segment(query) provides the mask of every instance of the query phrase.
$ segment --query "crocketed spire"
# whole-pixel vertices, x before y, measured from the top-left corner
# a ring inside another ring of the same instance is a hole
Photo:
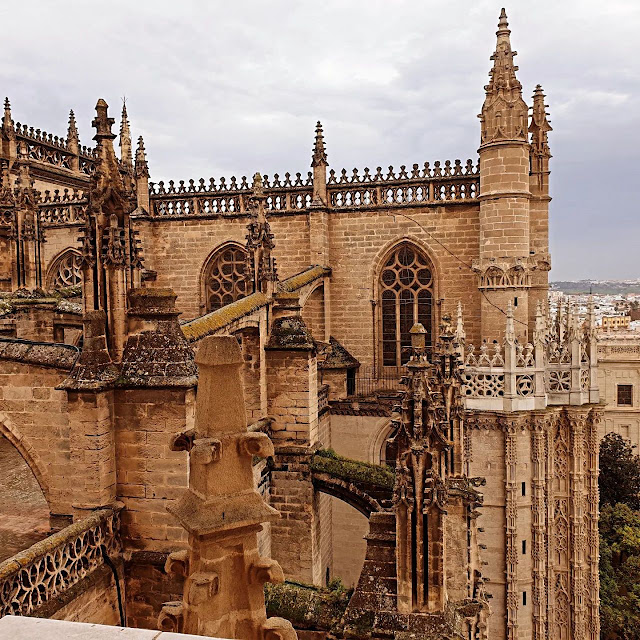
[[[319,120],[316,125],[316,132],[311,167],[326,166],[328,165],[324,140],[322,124]]]
[[[130,168],[133,168],[132,145],[131,135],[126,106],[126,103],[123,104],[120,131],[120,139],[119,144],[121,151],[121,160],[124,165]]]
[[[531,121],[529,128],[531,135],[531,142],[532,150],[535,155],[550,157],[550,152],[548,144],[548,132],[553,130],[547,118],[546,106],[544,102],[545,95],[540,84],[538,84],[533,95],[533,105]]]
[[[136,178],[143,177],[149,177],[149,173],[148,164],[146,159],[146,155],[143,138],[142,136],[139,136],[135,159],[135,174]]]
[[[518,67],[514,65],[514,58],[517,52],[512,50],[506,12],[502,9],[498,24],[496,49],[491,58],[493,66],[489,74],[490,78],[489,84],[485,86],[486,96],[480,117],[481,121],[481,145],[504,141],[527,141],[527,130],[528,108],[522,97],[522,87],[516,76]]]
[[[72,141],[77,143],[79,140],[79,136],[76,123],[75,115],[73,109],[71,109],[69,115],[69,119],[67,137],[67,144]]]

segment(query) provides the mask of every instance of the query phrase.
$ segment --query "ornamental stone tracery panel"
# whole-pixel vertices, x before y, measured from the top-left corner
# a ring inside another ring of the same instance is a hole
[[[434,279],[432,262],[414,245],[404,242],[396,247],[384,263],[379,276],[380,304],[380,336],[383,366],[401,366],[408,358],[411,341],[410,329],[417,322],[421,322],[426,330],[426,345],[430,348],[432,341],[433,296]]]
[[[80,253],[70,248],[57,258],[49,270],[47,281],[47,285],[48,289],[56,289],[78,285],[82,283],[81,258]]]
[[[204,304],[207,313],[217,310],[247,295],[247,283],[245,279],[245,271],[246,251],[238,245],[227,245],[216,251],[209,260],[204,272],[203,284],[204,296]]]

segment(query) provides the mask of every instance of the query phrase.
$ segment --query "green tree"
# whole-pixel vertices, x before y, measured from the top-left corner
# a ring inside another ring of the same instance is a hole
[[[619,503],[625,504],[635,510],[640,509],[640,457],[634,453],[631,444],[619,435],[610,433],[602,440],[600,448],[600,473],[599,478],[600,504],[601,508],[607,504],[614,506]]]
[[[604,640],[640,640],[640,457],[634,454],[631,444],[616,434],[608,434],[601,443],[599,484],[600,492],[600,598],[601,636]]]
[[[640,640],[640,512],[620,503],[613,506],[608,504],[603,507],[600,514],[600,597],[601,637],[605,640]]]

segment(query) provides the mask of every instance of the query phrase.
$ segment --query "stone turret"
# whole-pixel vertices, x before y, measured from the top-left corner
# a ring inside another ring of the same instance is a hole
[[[4,111],[1,124],[0,133],[1,146],[0,148],[2,157],[8,161],[10,169],[17,155],[16,142],[16,138],[13,120],[11,114],[11,106],[8,97],[6,97],[4,103]]]
[[[535,260],[537,268],[532,274],[532,285],[529,296],[530,313],[538,302],[545,304],[548,296],[548,272],[550,268],[549,247],[549,204],[551,200],[549,193],[550,160],[551,154],[548,142],[548,134],[552,129],[547,118],[545,96],[541,86],[537,85],[533,95],[533,105],[529,132],[531,137],[530,152],[530,163],[531,167],[530,186],[531,195],[530,206],[530,249]]]
[[[263,587],[265,582],[281,582],[284,578],[279,563],[258,554],[257,535],[264,522],[278,518],[278,512],[266,504],[253,485],[252,460],[255,456],[265,457],[274,455],[273,445],[267,435],[259,432],[248,433],[241,375],[243,362],[239,345],[232,336],[206,337],[201,343],[196,356],[199,372],[194,434],[180,439],[175,446],[189,450],[190,475],[189,488],[176,505],[169,508],[189,534],[189,550],[170,554],[166,569],[183,573],[186,577],[182,602],[166,604],[159,618],[160,629],[242,640],[294,640],[296,636],[290,622],[280,618],[266,618]]]
[[[480,177],[480,255],[475,267],[479,275],[479,284],[484,293],[482,300],[482,337],[489,340],[502,338],[503,314],[509,301],[513,304],[518,337],[525,338],[528,325],[528,291],[532,266],[530,256],[529,203],[529,146],[527,138],[528,108],[522,97],[522,87],[516,76],[517,66],[513,65],[516,52],[512,50],[506,14],[503,8],[499,20],[496,50],[491,57],[493,64],[481,114]]]

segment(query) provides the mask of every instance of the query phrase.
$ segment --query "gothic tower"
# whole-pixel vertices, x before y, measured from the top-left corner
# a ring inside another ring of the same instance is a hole
[[[524,339],[528,332],[529,312],[528,289],[530,285],[532,262],[530,254],[530,216],[529,203],[531,196],[529,178],[528,108],[522,97],[522,87],[516,76],[517,66],[513,65],[516,52],[512,50],[506,14],[503,8],[499,19],[496,50],[492,56],[493,66],[489,74],[490,82],[485,87],[486,95],[480,116],[481,125],[480,166],[480,253],[476,268],[480,280],[479,285],[482,292],[482,338],[489,340],[500,338],[504,320],[502,310],[506,309],[509,302],[513,304],[518,338]]]

